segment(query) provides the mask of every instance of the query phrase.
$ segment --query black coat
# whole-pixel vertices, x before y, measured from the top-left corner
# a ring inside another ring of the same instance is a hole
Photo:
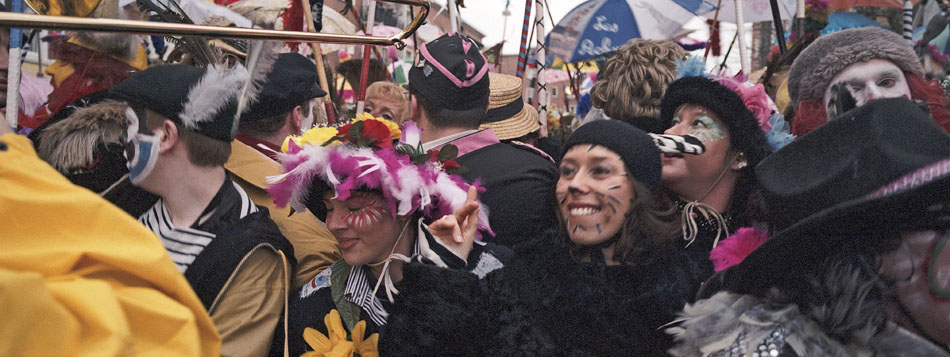
[[[659,327],[671,321],[695,293],[701,283],[700,268],[691,262],[683,250],[673,245],[660,246],[653,253],[657,258],[648,266],[600,266],[575,261],[566,248],[561,247],[550,234],[546,239],[537,239],[518,247],[519,256],[504,268],[494,271],[481,280],[471,274],[414,263],[404,268],[404,278],[398,287],[400,292],[391,311],[386,330],[380,337],[379,348],[382,355],[580,355],[663,355],[673,342]]]
[[[479,195],[479,200],[488,207],[490,225],[497,235],[489,242],[509,246],[518,243],[519,237],[532,237],[540,235],[543,230],[556,225],[553,187],[557,178],[555,164],[532,149],[519,147],[506,143],[496,143],[468,153],[458,158],[457,162],[468,170],[463,176],[466,180],[479,182],[487,190]]]

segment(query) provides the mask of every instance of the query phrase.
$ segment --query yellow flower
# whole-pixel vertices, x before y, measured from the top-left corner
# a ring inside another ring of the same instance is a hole
[[[378,357],[379,353],[377,349],[378,339],[378,334],[374,333],[364,340],[363,337],[366,327],[365,321],[360,321],[355,325],[351,334],[353,339],[353,346],[354,352],[358,354],[362,357]]]
[[[549,132],[556,131],[559,129],[560,125],[560,116],[558,115],[554,115],[549,113],[547,116],[547,124],[548,128],[547,128]]]
[[[337,128],[333,127],[316,127],[306,131],[302,136],[302,142],[307,145],[320,146],[322,145],[338,134]],[[340,141],[336,141],[329,145],[338,145]]]
[[[281,146],[281,152],[286,153],[288,152],[289,142],[292,140],[298,147],[302,147],[302,141],[300,137],[291,135],[285,138]]]
[[[306,328],[303,334],[303,338],[313,351],[305,353],[300,357],[335,356],[352,356],[354,343],[346,339],[346,331],[343,326],[339,313],[335,308],[325,316],[324,321],[328,332],[327,336],[312,328]]]
[[[352,121],[354,122],[358,121],[373,120],[380,122],[388,128],[390,132],[391,138],[397,140],[401,138],[401,131],[398,124],[392,121],[387,120],[382,118],[377,118],[373,116],[369,113],[365,112],[363,113],[358,113],[356,118]]]

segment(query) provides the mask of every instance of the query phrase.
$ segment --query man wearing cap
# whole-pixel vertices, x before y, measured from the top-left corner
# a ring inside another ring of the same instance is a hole
[[[479,130],[479,126],[485,118],[490,96],[488,68],[485,59],[470,39],[455,34],[443,36],[420,46],[420,59],[409,72],[410,118],[422,128],[423,147],[427,150],[440,148],[449,143],[458,148],[458,163],[468,170],[463,175],[467,180],[478,181],[487,189],[480,197],[488,207],[491,226],[496,233],[494,243],[508,245],[532,237],[556,224],[553,197],[550,193],[556,177],[556,169],[551,161],[528,149],[520,149],[500,141],[492,129]]]
[[[292,268],[295,263],[293,248],[270,218],[266,208],[256,206],[245,191],[231,180],[223,166],[229,157],[236,129],[235,115],[238,93],[249,77],[242,65],[232,69],[212,67],[206,70],[184,65],[168,65],[149,68],[120,83],[111,90],[111,96],[128,103],[129,128],[125,136],[130,182],[162,198],[138,220],[159,237],[177,268],[188,281],[211,316],[222,339],[221,355],[266,355],[279,319],[284,316]]]
[[[795,106],[795,114],[791,121],[791,133],[799,137],[853,108],[877,99],[902,97],[921,102],[927,106],[934,121],[946,131],[950,130],[950,111],[946,108],[949,104],[941,87],[924,80],[924,71],[911,45],[898,34],[884,29],[866,27],[839,31],[819,38],[801,52],[792,64],[788,78],[788,91],[792,102]]]
[[[273,158],[280,150],[280,146],[287,135],[298,135],[313,126],[314,118],[313,110],[315,99],[327,95],[317,84],[317,74],[314,64],[304,56],[296,53],[284,53],[278,55],[272,71],[268,75],[258,95],[258,99],[241,118],[236,139],[231,144],[231,154],[225,166],[235,183],[242,187],[254,203],[268,208],[272,219],[278,226],[283,234],[294,246],[294,252],[298,263],[293,278],[294,289],[306,283],[322,270],[340,258],[336,241],[326,228],[319,224],[317,218],[308,212],[291,215],[289,207],[277,208],[266,191],[267,186],[266,177],[282,174],[281,167]]]

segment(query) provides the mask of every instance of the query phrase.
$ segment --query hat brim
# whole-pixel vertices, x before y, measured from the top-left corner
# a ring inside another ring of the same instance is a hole
[[[479,130],[492,129],[499,140],[506,140],[515,139],[531,133],[540,129],[540,125],[537,115],[532,115],[527,111],[535,109],[527,104],[518,113],[510,118],[490,123],[484,123],[479,125]]]
[[[874,238],[883,234],[939,228],[937,222],[920,222],[919,215],[932,205],[947,201],[950,187],[950,172],[918,186],[881,197],[856,199],[830,207],[808,217],[779,232],[757,248],[740,263],[725,271],[724,288],[737,293],[764,293],[772,283],[789,275],[788,271],[799,271],[815,266],[836,251],[840,251],[843,243],[853,243],[863,239],[865,245],[880,245],[887,244],[886,240]]]

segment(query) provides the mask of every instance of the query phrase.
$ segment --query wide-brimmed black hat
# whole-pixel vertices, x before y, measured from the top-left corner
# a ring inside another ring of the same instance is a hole
[[[884,248],[899,232],[944,228],[950,224],[947,220],[938,218],[947,214],[946,210],[933,212],[934,205],[950,202],[950,137],[937,126],[926,112],[906,98],[877,100],[848,112],[796,140],[763,160],[756,168],[756,174],[764,194],[776,234],[737,265],[725,271],[721,281],[726,289],[742,293],[763,292],[772,283],[793,271],[813,266],[843,247],[855,243],[872,248],[876,245]]]
[[[755,116],[745,104],[739,95],[724,85],[705,77],[693,76],[681,78],[670,84],[661,102],[661,108],[660,119],[664,128],[672,127],[672,119],[678,109],[685,104],[697,104],[712,110],[729,129],[731,142],[733,147],[742,152],[750,167],[754,167],[772,151],[764,133],[761,129]]]

